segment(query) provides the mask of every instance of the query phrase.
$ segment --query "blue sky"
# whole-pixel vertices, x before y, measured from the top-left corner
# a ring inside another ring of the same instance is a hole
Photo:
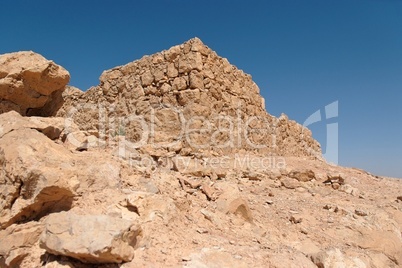
[[[156,0],[152,1],[83,1],[17,0],[3,2],[0,20],[0,53],[24,50],[33,50],[65,67],[71,74],[71,84],[84,90],[98,84],[98,79],[102,71],[123,64],[181,43],[195,36],[239,68],[252,75],[266,101],[267,111],[274,115],[285,113],[292,119],[302,123],[314,112],[335,101],[339,102],[339,116],[329,121],[339,123],[339,163],[346,166],[362,168],[379,175],[402,177],[402,0],[333,0],[221,1]],[[326,122],[322,121],[310,126],[314,135],[326,150]]]

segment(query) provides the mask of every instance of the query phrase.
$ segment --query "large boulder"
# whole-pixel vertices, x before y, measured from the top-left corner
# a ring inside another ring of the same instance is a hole
[[[401,234],[398,229],[390,231],[381,230],[375,229],[367,230],[369,229],[359,227],[357,230],[360,234],[353,241],[359,248],[376,252],[381,252],[387,256],[391,260],[396,264],[402,265],[402,239]]]
[[[56,144],[39,131],[29,128],[22,128],[11,131],[0,138],[0,166],[2,167],[0,175],[0,202],[2,209],[0,213],[0,229],[5,228],[14,223],[37,219],[52,211],[57,211],[69,209],[71,205],[75,190],[78,186],[78,182],[74,175],[72,159],[61,145]]]
[[[60,95],[69,81],[70,77],[69,72],[60,66],[38,54],[31,51],[20,51],[22,52],[9,53],[0,55],[0,113],[6,112],[11,110],[15,110],[23,115],[30,114],[39,114],[41,108],[51,101],[55,95]]]
[[[245,220],[249,222],[253,222],[253,217],[248,203],[246,199],[242,196],[240,191],[237,186],[237,185],[225,182],[216,183],[216,187],[223,193],[219,197],[216,203],[217,205],[217,210],[218,210],[226,214],[234,214]]]
[[[0,267],[21,267],[19,264],[24,258],[32,252],[32,248],[37,242],[43,230],[43,224],[38,222],[29,222],[25,224],[13,225],[4,230],[0,230]],[[2,258],[4,263],[2,264]]]
[[[75,154],[62,145],[61,140],[70,131],[77,130],[72,123],[70,130],[65,127],[63,118],[23,117],[14,111],[0,115],[0,207],[0,229],[4,229],[14,223],[23,223],[32,220],[37,220],[50,213],[71,209],[73,198],[84,191],[88,191],[88,187],[104,189],[108,187],[115,188],[119,180],[119,164],[107,157],[97,154],[93,155]],[[88,165],[88,163],[96,163],[96,165]]]
[[[134,249],[142,232],[138,224],[120,218],[103,215],[78,215],[70,212],[52,213],[46,220],[46,225],[40,241],[40,246],[50,253],[56,255],[68,256],[79,260],[86,263],[118,263],[130,261],[134,258]]]
[[[325,251],[321,251],[317,253],[313,254],[312,254],[311,258],[312,262],[318,266],[316,267],[349,267],[364,268],[368,266],[360,259],[356,257],[350,257],[342,253],[338,248],[333,248],[335,249],[329,249]]]

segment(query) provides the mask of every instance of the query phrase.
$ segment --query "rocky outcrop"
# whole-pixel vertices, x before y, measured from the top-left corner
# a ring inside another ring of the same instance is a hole
[[[202,43],[197,37],[183,44],[113,69],[104,72],[101,76],[99,85],[90,89],[76,99],[67,98],[63,106],[54,114],[58,116],[71,117],[82,129],[96,132],[97,136],[107,142],[118,136],[124,136],[129,147],[141,149],[146,144],[158,149],[158,157],[164,153],[175,152],[184,155],[199,153],[205,155],[235,153],[243,150],[280,155],[309,156],[321,157],[320,145],[313,139],[309,130],[284,116],[276,118],[268,114],[265,109],[265,102],[259,93],[259,89],[250,76],[229,63],[227,59],[219,57],[216,53]]]
[[[55,143],[62,140],[71,131],[78,130],[72,123],[70,130],[66,129],[62,118],[23,117],[14,111],[0,115],[0,197],[0,204],[2,208],[0,212],[0,227],[5,228],[14,223],[21,223],[33,220],[37,220],[50,213],[70,209],[74,197],[81,188],[96,180],[99,187],[117,184],[118,178],[113,172],[119,168],[113,163],[104,158],[94,161],[98,163],[98,169],[105,165],[106,170],[98,175],[93,173],[93,167],[86,165],[88,158],[73,154],[61,144]]]
[[[13,110],[25,115],[30,114],[40,114],[42,108],[63,91],[70,78],[68,71],[53,62],[46,59],[42,56],[31,51],[23,51],[21,52],[11,53],[0,55],[0,113],[7,112]]]
[[[34,246],[37,242],[43,230],[43,224],[36,222],[29,222],[25,224],[13,225],[5,230],[0,230],[0,267],[19,267],[20,262],[27,256],[30,254],[30,248]],[[4,266],[1,265],[1,258],[5,259],[4,260]]]
[[[46,220],[45,225],[45,229],[41,237],[40,244],[46,251],[56,255],[68,256],[86,263],[118,263],[130,261],[134,258],[134,249],[141,234],[141,228],[136,224],[130,221],[104,215],[78,215],[68,212],[62,212],[50,215]]]
[[[63,147],[54,143],[52,140],[57,139],[63,131],[61,119],[24,118],[15,112],[10,112],[0,115],[0,163],[2,167],[0,175],[0,190],[1,199],[0,226],[4,228],[16,222],[23,222],[39,218],[49,211],[67,209],[71,204],[78,181],[74,177],[73,171],[68,172],[68,168],[63,168],[61,164],[68,165],[71,160]],[[55,125],[51,121],[58,121]]]

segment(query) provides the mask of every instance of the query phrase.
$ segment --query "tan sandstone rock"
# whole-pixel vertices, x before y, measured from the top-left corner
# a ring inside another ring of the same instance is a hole
[[[141,234],[141,228],[134,223],[129,221],[104,215],[78,215],[67,212],[53,213],[46,219],[45,230],[41,237],[40,244],[42,248],[46,249],[49,253],[71,257],[87,263],[118,263],[130,261],[134,258],[134,249]]]
[[[288,189],[295,189],[302,186],[302,185],[297,179],[286,177],[285,177],[281,179],[281,185]]]
[[[96,160],[91,156],[83,156],[72,153],[62,145],[55,142],[62,134],[69,132],[63,124],[64,119],[54,118],[23,117],[14,111],[0,115],[0,204],[2,208],[0,212],[0,229],[4,229],[14,223],[21,223],[33,220],[37,220],[49,213],[70,209],[75,195],[80,192],[85,191],[87,187],[97,181],[96,186],[100,188],[115,187],[119,179],[119,170],[118,163],[113,163],[107,158],[95,155]],[[98,165],[88,165],[88,161]]]
[[[402,265],[402,240],[401,233],[397,233],[389,231],[377,230],[371,230],[360,228],[359,229],[360,234],[354,241],[360,248],[374,250],[372,251],[382,252],[390,258],[395,264]]]
[[[311,256],[311,260],[317,265],[317,267],[345,267],[365,268],[367,267],[365,263],[360,259],[346,256],[337,248],[333,248],[335,249],[330,249],[326,251],[322,251]]]
[[[58,91],[62,92],[69,81],[70,77],[69,73],[62,67],[38,54],[31,51],[18,52],[0,55],[0,111],[5,112],[11,110],[15,110],[24,115],[39,113],[39,110],[52,100],[52,94]]]
[[[173,163],[173,167],[174,169],[182,174],[187,174],[195,176],[203,176],[207,175],[211,173],[210,167],[198,159],[190,157],[178,156],[177,156],[172,159]]]
[[[212,267],[229,268],[233,267],[244,268],[248,267],[247,263],[244,261],[221,249],[202,248],[199,252],[193,253],[188,256],[183,258],[186,262],[184,263],[183,267],[189,267],[187,268],[196,267]]]
[[[314,179],[315,179],[315,173],[311,170],[292,170],[288,175],[288,177],[293,178],[299,181],[304,182],[310,181]]]
[[[68,209],[71,205],[72,199],[78,186],[78,181],[73,179],[74,176],[72,170],[69,173],[63,165],[70,166],[71,160],[63,151],[63,147],[54,143],[43,134],[33,129],[26,128],[13,131],[3,136],[0,140],[0,164],[2,167],[2,173],[0,177],[1,182],[0,189],[2,211],[0,213],[0,227],[4,228],[15,222],[22,222],[39,218],[49,212],[54,211]],[[51,160],[46,160],[49,156]]]
[[[36,222],[30,222],[25,224],[13,225],[4,230],[0,230],[0,259],[4,257],[4,264],[10,267],[17,267],[22,260],[29,254],[31,250],[29,248],[36,244],[43,230],[43,224]]]
[[[216,187],[222,191],[222,193],[217,200],[217,209],[224,213],[229,213],[234,214],[240,217],[246,221],[251,222],[253,221],[253,217],[247,201],[241,194],[237,186],[229,183],[222,182],[217,184]]]

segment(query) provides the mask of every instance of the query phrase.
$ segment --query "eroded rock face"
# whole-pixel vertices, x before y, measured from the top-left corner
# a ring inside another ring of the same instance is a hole
[[[110,186],[114,187],[119,179],[119,165],[110,161],[107,157],[103,158],[94,155],[95,160],[90,156],[83,156],[74,154],[62,145],[54,142],[67,134],[70,130],[65,129],[64,119],[56,118],[23,117],[14,111],[0,115],[0,204],[2,209],[0,213],[0,229],[4,229],[14,223],[21,223],[33,220],[37,220],[50,213],[70,209],[74,197],[78,191],[83,191],[96,180],[98,187],[102,188]],[[90,158],[92,163],[97,163],[96,166],[86,164]],[[71,124],[71,131],[78,129]],[[100,172],[95,174],[95,170]]]
[[[52,254],[72,257],[86,263],[118,263],[130,261],[134,258],[134,249],[141,234],[141,228],[133,222],[117,218],[104,215],[79,215],[69,212],[53,213],[46,219],[45,230],[41,237],[40,243],[41,247]]]
[[[63,210],[69,208],[78,182],[72,179],[74,175],[71,165],[69,173],[67,166],[72,162],[65,149],[60,145],[55,144],[52,139],[58,138],[63,130],[56,125],[43,122],[47,119],[32,118],[32,120],[22,117],[14,111],[0,115],[0,163],[2,167],[0,175],[0,192],[1,198],[0,227],[4,228],[16,222],[23,222],[40,217],[53,210]],[[50,119],[49,121],[58,121],[61,125],[62,119]]]
[[[43,230],[43,224],[36,222],[29,222],[29,223],[17,225],[13,225],[5,230],[0,230],[0,265],[2,256],[3,257],[5,266],[14,267],[19,267],[19,264],[23,258],[30,254],[31,249],[29,248],[36,244]]]
[[[69,72],[60,66],[38,54],[31,51],[21,51],[23,52],[9,53],[0,55],[0,113],[14,110],[24,115],[29,114],[35,114],[40,113],[40,109],[52,100],[52,95],[58,94],[57,92],[61,93],[69,81],[70,77]]]
[[[147,144],[167,152],[173,151],[185,154],[197,152],[207,155],[214,153],[222,155],[243,150],[281,155],[310,156],[321,157],[320,145],[312,138],[309,130],[283,116],[276,118],[268,114],[265,109],[265,102],[259,93],[259,89],[250,76],[229,63],[228,60],[220,57],[196,37],[183,44],[113,69],[104,72],[100,78],[100,84],[75,99],[68,98],[56,115],[70,117],[84,130],[95,130],[100,138],[107,141],[118,135],[123,135],[139,149]]]

